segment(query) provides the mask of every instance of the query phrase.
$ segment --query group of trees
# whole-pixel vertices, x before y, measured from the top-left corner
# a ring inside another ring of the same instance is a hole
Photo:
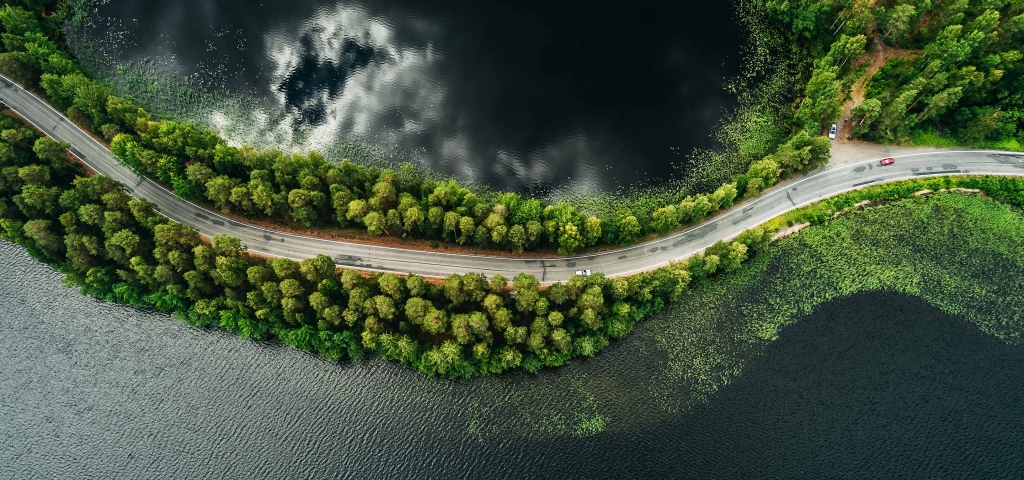
[[[171,312],[195,326],[214,325],[253,339],[277,337],[289,344],[332,360],[361,357],[367,350],[412,366],[430,375],[457,377],[560,365],[572,357],[593,355],[612,340],[628,334],[638,320],[684,293],[693,282],[736,269],[750,254],[765,247],[772,233],[763,229],[750,230],[732,242],[719,242],[701,256],[648,273],[610,280],[597,273],[543,289],[536,278],[522,273],[510,281],[498,275],[488,278],[480,274],[452,275],[439,285],[414,275],[403,277],[391,273],[367,276],[353,270],[338,272],[331,258],[323,255],[299,262],[250,256],[236,238],[216,237],[206,244],[195,231],[157,214],[148,202],[130,198],[119,184],[103,176],[86,177],[68,160],[65,145],[40,136],[10,116],[0,116],[0,237],[23,244],[30,253],[65,273],[67,283],[80,286],[84,292],[112,301]]]
[[[599,273],[542,289],[536,278],[522,273],[511,280],[477,274],[452,275],[439,285],[414,275],[365,275],[353,270],[338,272],[332,259],[323,255],[300,262],[251,256],[236,238],[216,237],[205,243],[195,231],[157,214],[150,203],[129,197],[119,184],[103,176],[88,177],[67,158],[67,145],[42,137],[10,116],[0,116],[0,238],[22,244],[32,255],[62,271],[67,282],[106,300],[173,313],[194,326],[217,326],[249,338],[276,338],[330,360],[359,357],[370,351],[436,376],[457,377],[560,365],[572,357],[593,355],[613,340],[629,333],[638,320],[684,293],[692,283],[738,268],[747,257],[767,245],[772,232],[755,228],[731,242],[720,242],[691,259],[648,273],[609,280]],[[678,203],[644,212],[621,212],[608,218],[587,217],[569,204],[549,205],[511,193],[477,194],[454,183],[425,180],[408,166],[390,171],[348,163],[333,165],[314,153],[303,155],[231,147],[212,132],[192,124],[154,119],[138,106],[85,76],[52,38],[59,32],[42,12],[45,1],[23,0],[19,5],[0,8],[3,48],[0,70],[31,88],[39,88],[72,119],[108,139],[115,154],[132,168],[172,186],[182,197],[206,200],[223,210],[256,217],[285,218],[307,225],[362,225],[372,234],[403,234],[519,251],[546,245],[568,254],[599,243],[629,244],[652,232],[664,232],[701,219],[776,182],[779,177],[827,161],[828,151],[804,134],[712,193],[681,197]]]
[[[610,215],[592,216],[567,203],[548,205],[536,199],[505,192],[474,192],[455,183],[427,180],[408,164],[391,171],[344,162],[333,165],[317,153],[297,154],[232,147],[210,130],[188,123],[154,118],[130,100],[114,95],[107,87],[88,78],[45,33],[48,24],[37,14],[18,7],[4,7],[0,12],[5,53],[0,54],[0,68],[28,86],[41,88],[54,106],[66,112],[70,118],[107,139],[115,156],[135,171],[169,185],[182,198],[204,200],[223,212],[296,222],[306,227],[332,226],[365,228],[371,235],[409,236],[519,252],[539,248],[557,249],[560,254],[573,254],[594,245],[629,245],[652,233],[662,233],[700,221],[748,195],[754,195],[775,183],[780,176],[814,168],[828,161],[828,152],[806,136],[794,139],[777,153],[712,192],[688,196],[681,193],[674,204],[620,211]]]
[[[968,144],[1016,139],[1024,144],[1024,3],[1012,0],[878,0],[853,2],[836,0],[759,0],[767,12],[781,24],[804,57],[814,59],[798,115],[802,127],[817,134],[830,123],[838,119],[851,82],[842,82],[844,73],[852,78],[860,73],[851,69],[851,60],[879,43],[911,52],[891,59],[870,81],[866,99],[853,109],[849,126],[856,137],[874,141],[901,142],[921,133],[935,133]]]

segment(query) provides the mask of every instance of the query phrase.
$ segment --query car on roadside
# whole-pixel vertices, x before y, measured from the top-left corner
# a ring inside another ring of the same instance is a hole
[[[587,277],[591,275],[591,270],[587,269],[583,269],[585,270],[576,270],[575,274],[583,277]]]
[[[831,140],[835,140],[837,137],[837,124],[832,124],[829,131],[828,138]]]
[[[885,158],[887,159],[882,159],[880,162],[880,166],[885,166],[893,164],[895,162],[894,158]]]

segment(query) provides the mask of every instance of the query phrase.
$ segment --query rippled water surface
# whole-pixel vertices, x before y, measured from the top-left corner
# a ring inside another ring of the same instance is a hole
[[[669,177],[693,148],[709,146],[711,130],[736,99],[724,89],[726,79],[739,73],[744,33],[733,16],[732,2],[643,2],[527,1],[295,0],[112,0],[99,10],[100,16],[114,20],[109,32],[128,32],[101,41],[120,60],[151,58],[160,66],[160,76],[187,75],[262,99],[261,109],[212,117],[225,130],[251,140],[260,132],[286,148],[321,147],[335,141],[356,139],[385,147],[394,157],[417,160],[438,170],[502,188],[534,190],[556,185],[608,189]],[[103,39],[109,24],[100,21],[94,34]]]
[[[967,323],[945,315],[915,299],[896,295],[862,295],[832,304],[791,327],[737,378],[702,405],[664,417],[630,396],[631,382],[664,367],[658,357],[630,338],[595,359],[537,376],[515,375],[457,383],[426,379],[401,367],[378,361],[333,365],[280,345],[250,342],[216,332],[190,329],[172,318],[94,301],[60,285],[58,275],[27,257],[21,248],[0,242],[0,445],[1,478],[485,478],[555,477],[560,478],[1017,478],[1024,467],[1024,350],[982,335]],[[478,413],[495,405],[505,417],[485,419],[490,425],[515,423],[548,405],[571,403],[586,388],[619,389],[624,400],[610,412],[608,431],[581,438],[532,429],[489,437]],[[533,391],[530,401],[515,400],[512,391]],[[664,324],[656,318],[643,327],[658,328]]]

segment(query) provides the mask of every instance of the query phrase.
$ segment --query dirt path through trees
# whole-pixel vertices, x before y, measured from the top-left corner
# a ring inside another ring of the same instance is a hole
[[[873,40],[873,46],[871,51],[865,53],[853,62],[853,68],[858,69],[863,63],[868,63],[867,70],[851,88],[850,99],[843,105],[842,123],[838,137],[839,143],[848,143],[853,132],[853,126],[846,121],[852,117],[852,109],[865,100],[866,93],[868,84],[875,74],[893,58],[910,58],[923,54],[921,50],[907,50],[889,47],[875,33]]]

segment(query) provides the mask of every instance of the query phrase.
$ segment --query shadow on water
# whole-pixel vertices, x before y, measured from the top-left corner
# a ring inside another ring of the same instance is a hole
[[[286,347],[245,341],[226,334],[189,328],[170,318],[95,301],[60,285],[56,274],[30,259],[16,246],[0,242],[0,261],[6,272],[0,281],[0,449],[0,477],[332,478],[660,478],[1011,478],[1024,469],[1024,348],[1004,344],[914,298],[893,294],[863,294],[822,306],[813,315],[788,328],[730,384],[712,395],[709,402],[654,426],[642,420],[652,415],[641,406],[618,409],[616,415],[634,415],[638,429],[578,438],[518,438],[481,442],[468,431],[466,413],[473,404],[505,403],[508,393],[542,381],[527,374],[456,383],[433,380],[387,362],[371,361],[338,367]],[[652,371],[606,372],[604,363],[592,360],[543,374],[545,382],[616,386],[614,377],[645,377]],[[646,356],[642,346],[626,343],[606,354]],[[536,398],[536,403],[573,401],[564,394],[558,398]],[[657,361],[619,364],[657,368]]]

